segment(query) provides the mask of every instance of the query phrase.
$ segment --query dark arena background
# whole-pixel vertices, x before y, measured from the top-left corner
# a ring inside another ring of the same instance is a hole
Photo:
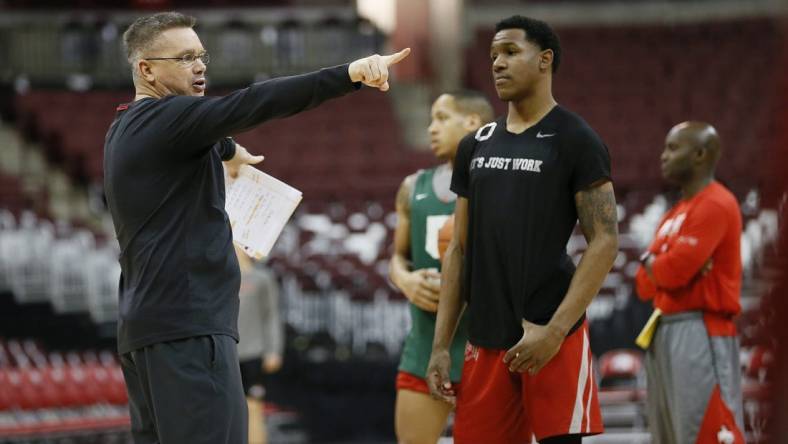
[[[786,323],[776,306],[786,298],[779,281],[785,250],[780,248],[786,170],[786,4],[776,0],[573,1],[409,0],[74,0],[0,0],[0,437],[0,443],[130,443],[127,395],[115,347],[118,304],[119,250],[102,191],[104,137],[118,105],[133,100],[132,76],[121,45],[122,32],[136,17],[161,10],[178,10],[198,17],[197,31],[210,55],[208,95],[219,95],[261,80],[346,63],[363,56],[411,47],[412,55],[395,69],[388,94],[369,88],[294,117],[270,122],[236,137],[254,154],[265,154],[261,169],[303,191],[304,199],[263,266],[274,273],[281,289],[279,310],[286,332],[283,368],[266,379],[266,419],[270,443],[394,443],[394,386],[400,349],[410,323],[407,299],[388,281],[388,263],[392,253],[395,193],[405,175],[438,164],[428,149],[429,103],[442,91],[470,88],[486,92],[500,116],[507,108],[496,96],[490,70],[489,46],[497,20],[517,13],[545,20],[558,31],[565,55],[554,81],[556,101],[582,115],[609,146],[618,205],[620,249],[613,268],[587,312],[606,433],[584,443],[648,443],[643,355],[633,342],[652,310],[634,294],[633,275],[663,213],[677,198],[660,176],[659,158],[668,129],[684,120],[705,120],[719,129],[724,151],[717,176],[738,198],[742,212],[742,313],[737,322],[740,339],[747,443],[787,442],[785,400],[769,397],[780,384],[778,335]],[[586,247],[578,227],[567,248],[576,260]],[[452,442],[449,428],[440,442]]]

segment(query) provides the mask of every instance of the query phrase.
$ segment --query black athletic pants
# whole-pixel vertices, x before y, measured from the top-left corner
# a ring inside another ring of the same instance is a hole
[[[135,444],[248,444],[247,408],[241,381],[236,344],[233,338],[225,335],[210,335],[154,344],[132,351],[121,356],[121,364],[128,391],[132,438]]]

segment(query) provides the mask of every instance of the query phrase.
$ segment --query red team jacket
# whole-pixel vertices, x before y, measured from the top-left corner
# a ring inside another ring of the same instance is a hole
[[[740,312],[741,262],[740,243],[742,228],[741,214],[737,200],[724,186],[715,181],[690,199],[680,201],[663,217],[653,241],[648,250],[655,256],[652,269],[654,280],[650,279],[642,265],[636,275],[637,293],[642,300],[653,300],[653,305],[665,314],[672,314],[688,311],[702,311],[709,334],[713,336],[732,336],[736,334],[733,318]],[[701,271],[711,257],[713,268],[704,276]]]

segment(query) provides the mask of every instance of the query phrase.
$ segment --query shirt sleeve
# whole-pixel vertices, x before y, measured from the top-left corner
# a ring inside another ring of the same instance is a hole
[[[638,297],[644,301],[652,300],[656,295],[657,289],[653,281],[649,277],[644,266],[641,265],[638,269],[635,277],[636,291]]]
[[[644,265],[640,265],[635,276],[635,286],[637,296],[642,300],[646,301],[651,300],[656,297],[658,289],[654,282],[649,275]],[[657,255],[665,241],[662,237],[659,236],[659,231],[667,219],[671,217],[673,210],[670,210],[661,218],[657,226],[657,229],[653,239],[647,250],[652,255]]]
[[[657,254],[652,264],[652,272],[656,286],[660,288],[675,289],[685,286],[696,276],[706,262],[711,258],[714,251],[722,240],[727,229],[728,221],[723,208],[716,202],[705,200],[699,202],[683,223],[678,236],[667,251]]]
[[[607,148],[600,138],[591,128],[583,127],[572,135],[569,139],[569,144],[568,148],[571,152],[574,159],[574,165],[571,178],[571,182],[573,193],[586,189],[591,185],[602,180],[612,180],[610,156]]]
[[[233,139],[228,137],[222,139],[215,145],[218,152],[222,161],[227,161],[233,158],[235,154],[236,145]]]
[[[255,84],[222,97],[172,96],[165,98],[167,105],[160,118],[167,123],[165,129],[173,145],[179,147],[188,154],[196,154],[212,146],[218,140],[250,129],[268,120],[286,117],[313,108],[329,99],[341,96],[360,88],[360,83],[351,82],[348,72],[348,64],[332,68],[326,68],[313,73],[273,79]]]
[[[455,157],[451,182],[451,190],[456,194],[462,197],[468,198],[470,177],[470,164],[472,155],[476,144],[475,135],[472,133],[463,138],[458,145],[457,153]]]

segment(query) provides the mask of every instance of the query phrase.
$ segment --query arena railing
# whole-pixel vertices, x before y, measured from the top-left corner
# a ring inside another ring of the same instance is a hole
[[[212,60],[207,71],[209,80],[213,86],[233,87],[272,77],[309,71],[348,62],[362,55],[380,51],[384,38],[383,34],[366,20],[341,15],[310,19],[288,18],[263,20],[237,19],[198,21],[197,31]],[[95,19],[91,16],[76,16],[65,21],[54,15],[50,21],[43,18],[0,21],[0,58],[4,60],[3,75],[33,86],[67,87],[71,89],[82,90],[98,87],[128,86],[131,82],[131,71],[122,47],[122,33],[134,17],[114,16],[108,20]]]

